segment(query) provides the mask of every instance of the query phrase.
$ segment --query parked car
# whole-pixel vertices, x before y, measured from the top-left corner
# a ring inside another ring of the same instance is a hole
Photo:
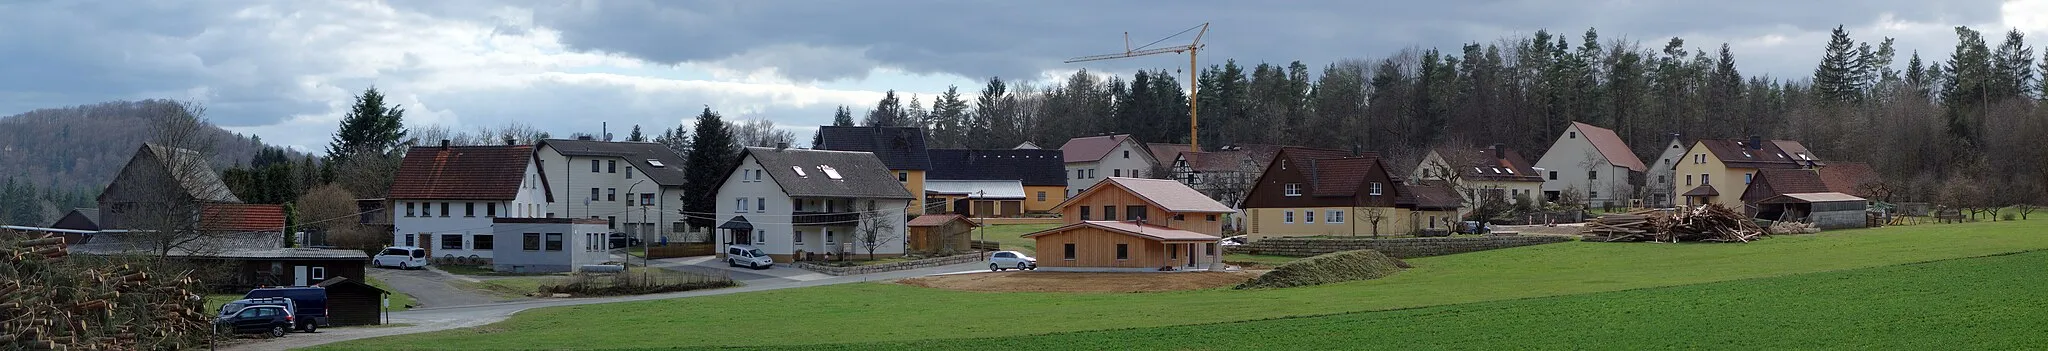
[[[377,267],[394,267],[404,270],[424,267],[428,264],[427,257],[427,249],[411,246],[388,247],[373,257],[372,266]]]
[[[631,247],[643,246],[642,240],[629,234],[623,233],[609,233],[608,240],[611,249],[617,249]]]
[[[756,269],[770,268],[773,264],[772,258],[760,250],[747,245],[732,245],[728,247],[726,260],[730,266],[744,266]]]
[[[989,268],[993,271],[999,271],[1008,269],[1029,270],[1035,270],[1037,265],[1035,258],[1028,256],[1016,251],[999,251],[991,254],[990,259]]]
[[[291,314],[284,306],[272,305],[255,305],[244,307],[214,321],[216,328],[230,330],[235,333],[259,333],[274,337],[282,337],[294,322]]]
[[[237,313],[244,308],[251,306],[263,305],[282,306],[289,311],[296,308],[295,304],[290,298],[278,297],[274,298],[241,299],[232,301],[225,304],[220,307],[217,318],[227,318]]]
[[[291,305],[289,311],[296,323],[292,328],[309,333],[316,332],[318,328],[329,325],[327,294],[324,287],[278,287],[253,289],[244,296],[245,301],[273,301],[270,299],[288,299]]]
[[[1246,244],[1247,237],[1243,235],[1237,235],[1223,238],[1220,245],[1227,246],[1237,246]]]

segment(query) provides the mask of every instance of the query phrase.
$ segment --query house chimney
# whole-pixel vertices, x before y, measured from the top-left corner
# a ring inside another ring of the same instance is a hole
[[[1501,143],[1497,143],[1492,145],[1492,151],[1497,159],[1505,159],[1505,155],[1504,151],[1505,145]]]
[[[786,149],[790,146],[788,142],[779,142],[776,144],[776,148],[778,151]]]
[[[577,140],[585,141],[589,141],[593,140],[593,137],[589,135],[579,135],[578,137],[577,135]]]
[[[516,139],[512,138],[505,138],[504,142],[506,146],[511,146],[516,145]]]
[[[1758,150],[1762,149],[1761,145],[1762,141],[1760,136],[1755,135],[1751,135],[1748,142],[1749,143],[1748,147],[1753,150]]]
[[[451,142],[447,139],[444,139],[440,140],[440,146],[444,148],[446,148],[450,147]]]

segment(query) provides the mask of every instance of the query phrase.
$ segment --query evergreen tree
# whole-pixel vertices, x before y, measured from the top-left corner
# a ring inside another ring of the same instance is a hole
[[[933,103],[930,114],[928,143],[932,144],[934,148],[963,148],[968,147],[967,142],[968,109],[966,101],[962,99],[956,86],[949,86],[946,92],[942,93]]]
[[[869,110],[866,118],[863,122],[862,126],[901,126],[908,125],[907,115],[893,89],[885,93],[884,98],[879,101],[874,109]]]
[[[404,111],[400,106],[385,106],[384,95],[372,86],[356,97],[355,102],[350,111],[341,118],[339,127],[327,150],[330,163],[362,153],[388,154],[401,143],[407,134],[402,123]]]
[[[694,137],[690,139],[690,149],[686,156],[684,188],[684,209],[692,226],[711,226],[716,218],[708,214],[716,212],[716,191],[738,161],[739,147],[728,125],[719,114],[706,107],[696,119]]]
[[[1967,27],[1958,26],[1955,30],[1958,36],[1958,41],[1949,61],[1945,64],[1947,76],[1941,91],[1941,104],[1945,109],[1946,129],[1959,150],[1972,150],[1981,145],[1979,141],[1984,114],[1998,87],[1999,78],[1993,68],[1991,52],[1980,33]]]
[[[835,112],[835,114],[832,126],[854,126],[855,124],[851,109],[847,106],[841,105]]]
[[[2008,32],[2004,42],[1994,51],[1991,63],[1993,71],[1990,92],[1992,101],[2031,96],[2034,88],[2034,72],[2033,48],[2025,46],[2024,34],[2016,29]]]
[[[1022,137],[1012,132],[1014,127],[1014,101],[1007,91],[1007,85],[999,78],[992,76],[974,103],[967,132],[972,148],[991,149],[1006,148],[1017,144],[1003,145],[1014,141],[1021,145]]]
[[[1846,104],[1859,99],[1861,88],[1857,85],[1862,81],[1858,75],[1862,68],[1858,63],[1853,41],[1842,25],[1833,30],[1820,65],[1814,71],[1813,86],[1825,105],[1837,105]]]
[[[632,128],[626,141],[635,142],[644,142],[648,141],[646,137],[642,133],[640,126],[636,124]]]

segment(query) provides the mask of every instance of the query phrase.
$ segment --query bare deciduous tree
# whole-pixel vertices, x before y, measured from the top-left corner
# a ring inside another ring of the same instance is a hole
[[[755,119],[737,123],[731,123],[730,129],[737,144],[743,147],[773,147],[783,143],[793,145],[796,138],[793,132],[776,128],[775,123],[767,119]]]
[[[131,250],[146,250],[158,256],[189,253],[205,254],[217,251],[213,238],[222,234],[201,230],[202,213],[209,203],[239,202],[219,178],[207,158],[214,141],[209,129],[213,128],[205,118],[205,108],[195,103],[182,103],[150,105],[151,139],[145,146],[148,160],[132,160],[121,183],[113,185],[102,198],[112,206],[109,226],[132,231],[123,235]]]
[[[1360,212],[1365,220],[1370,223],[1371,233],[1376,239],[1380,234],[1379,227],[1381,222],[1387,219],[1388,215],[1384,209],[1380,207],[1366,207]]]
[[[870,260],[874,260],[878,249],[891,243],[902,239],[903,233],[898,230],[892,219],[901,218],[900,215],[881,210],[871,199],[865,208],[861,209],[860,216],[855,232],[854,242],[864,248],[870,256]]]
[[[358,212],[354,201],[356,197],[338,184],[327,184],[313,189],[299,198],[295,205],[299,218],[305,222],[300,229],[320,237],[325,237],[328,244],[351,249],[363,249],[363,247],[340,244],[345,243],[359,245],[366,241],[352,236],[364,234],[364,229],[355,216]],[[368,242],[375,243],[377,238],[373,237]],[[372,250],[377,247],[367,247]]]

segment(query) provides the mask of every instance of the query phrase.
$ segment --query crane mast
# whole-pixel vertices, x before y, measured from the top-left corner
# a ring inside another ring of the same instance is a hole
[[[1077,57],[1066,60],[1064,63],[1072,63],[1126,58],[1171,53],[1187,53],[1189,58],[1189,73],[1188,78],[1190,85],[1188,92],[1189,104],[1189,149],[1200,153],[1199,138],[1198,105],[1198,75],[1199,69],[1197,61],[1198,51],[1205,46],[1201,41],[1208,29],[1209,23],[1204,23],[1200,25],[1140,47],[1134,48],[1130,46],[1129,33],[1125,33],[1126,51],[1119,53],[1115,53]],[[1145,48],[1157,43],[1198,29],[1197,33],[1189,44],[1155,48]]]

